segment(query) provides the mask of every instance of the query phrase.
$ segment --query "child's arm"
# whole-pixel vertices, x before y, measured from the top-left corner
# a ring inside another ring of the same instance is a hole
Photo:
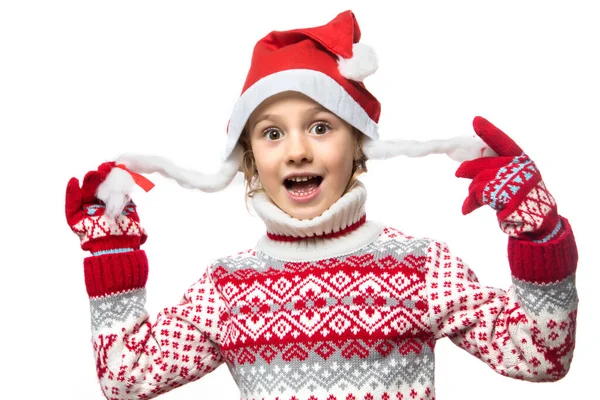
[[[436,338],[447,336],[459,346],[488,364],[498,373],[515,378],[534,381],[552,381],[560,379],[568,372],[574,350],[577,307],[578,302],[575,284],[575,274],[577,255],[574,238],[568,222],[563,218],[564,233],[546,243],[534,243],[511,238],[508,255],[512,271],[513,285],[508,291],[482,286],[471,269],[451,253],[445,244],[434,242],[429,250],[427,284],[431,325]]]
[[[573,355],[578,300],[575,284],[575,272],[577,264],[577,249],[572,230],[566,219],[559,216],[555,201],[545,186],[537,167],[514,141],[483,118],[477,117],[473,123],[475,131],[498,155],[464,162],[457,171],[456,176],[472,179],[468,196],[463,205],[463,213],[467,214],[483,205],[488,205],[496,211],[500,228],[509,236],[508,257],[514,285],[507,292],[480,285],[472,271],[443,244],[435,243],[430,249],[428,277],[428,292],[432,327],[436,337],[447,336],[458,345],[487,363],[499,373],[517,378],[540,381],[561,379],[567,372]]]
[[[145,285],[148,273],[148,264],[145,251],[138,249],[147,237],[140,224],[135,205],[131,202],[113,224],[104,214],[104,205],[96,199],[97,189],[115,163],[107,163],[86,175],[81,190],[77,180],[73,178],[67,187],[66,204],[67,221],[75,233],[80,236],[82,248],[90,251],[92,255],[84,260],[85,280],[90,300],[93,348],[99,382],[106,397],[112,399],[151,398],[199,378],[213,370],[223,362],[219,347],[226,327],[227,315],[226,308],[210,277],[210,269],[206,271],[198,282],[191,286],[177,305],[163,309],[152,323],[145,308]]]
[[[204,273],[199,281],[188,289],[179,304],[164,308],[152,322],[145,308],[146,295],[144,284],[148,268],[146,257],[141,249],[129,253],[115,254],[85,258],[86,283],[90,299],[92,319],[92,339],[98,377],[101,387],[108,399],[151,398],[198,379],[212,371],[224,361],[219,348],[225,332],[227,317],[226,309],[211,279],[209,269]]]

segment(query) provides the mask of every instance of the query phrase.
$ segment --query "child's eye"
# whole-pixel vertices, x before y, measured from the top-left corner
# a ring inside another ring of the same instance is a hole
[[[267,140],[271,140],[272,141],[280,139],[282,136],[283,135],[281,131],[278,130],[273,128],[269,128],[263,132],[263,136],[267,138]]]
[[[324,122],[319,122],[312,127],[310,131],[312,133],[314,133],[318,135],[322,135],[326,133],[330,130],[331,130],[331,126],[328,124]]]

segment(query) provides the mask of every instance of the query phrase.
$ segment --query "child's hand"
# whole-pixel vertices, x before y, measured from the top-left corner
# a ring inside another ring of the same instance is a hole
[[[130,200],[122,212],[114,220],[105,215],[105,204],[97,198],[98,187],[107,177],[109,173],[115,166],[115,162],[108,162],[100,165],[97,170],[88,172],[84,178],[82,188],[79,187],[79,182],[77,178],[71,178],[67,185],[65,207],[66,218],[70,227],[80,238],[82,249],[95,252],[118,249],[138,249],[147,239],[146,233],[140,224],[135,204]]]
[[[499,155],[495,157],[484,157],[462,163],[456,171],[456,176],[472,179],[469,189],[469,194],[463,204],[462,211],[465,215],[486,204],[496,210],[501,229],[509,235],[518,237],[524,234],[530,237],[541,237],[550,233],[558,225],[558,216],[554,199],[547,190],[542,180],[541,174],[533,162],[514,141],[503,132],[482,117],[475,117],[473,124],[476,134]]]

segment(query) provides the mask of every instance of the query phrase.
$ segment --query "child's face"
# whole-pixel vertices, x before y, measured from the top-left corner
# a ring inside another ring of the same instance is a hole
[[[357,144],[355,133],[350,125],[325,109],[308,97],[296,92],[284,92],[268,99],[255,110],[248,121],[248,132],[260,181],[267,194],[280,209],[298,219],[311,219],[320,215],[341,197],[351,177],[354,157]]]

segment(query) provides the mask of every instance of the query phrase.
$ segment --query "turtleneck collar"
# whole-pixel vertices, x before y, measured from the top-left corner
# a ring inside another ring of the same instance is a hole
[[[366,189],[362,183],[357,182],[355,186],[330,207],[320,215],[312,219],[306,220],[300,220],[289,215],[275,205],[265,193],[257,193],[252,197],[253,206],[259,216],[265,223],[268,235],[274,239],[280,238],[284,241],[290,241],[290,238],[304,238],[334,234],[347,228],[359,222],[365,215]]]
[[[359,248],[369,243],[378,236],[382,228],[380,224],[366,221],[365,205],[367,196],[366,189],[361,182],[356,182],[355,186],[319,216],[308,220],[300,220],[289,215],[276,206],[265,193],[257,193],[252,198],[253,208],[266,225],[267,233],[258,243],[259,249],[271,256],[279,259],[293,261],[315,259],[340,255]]]

